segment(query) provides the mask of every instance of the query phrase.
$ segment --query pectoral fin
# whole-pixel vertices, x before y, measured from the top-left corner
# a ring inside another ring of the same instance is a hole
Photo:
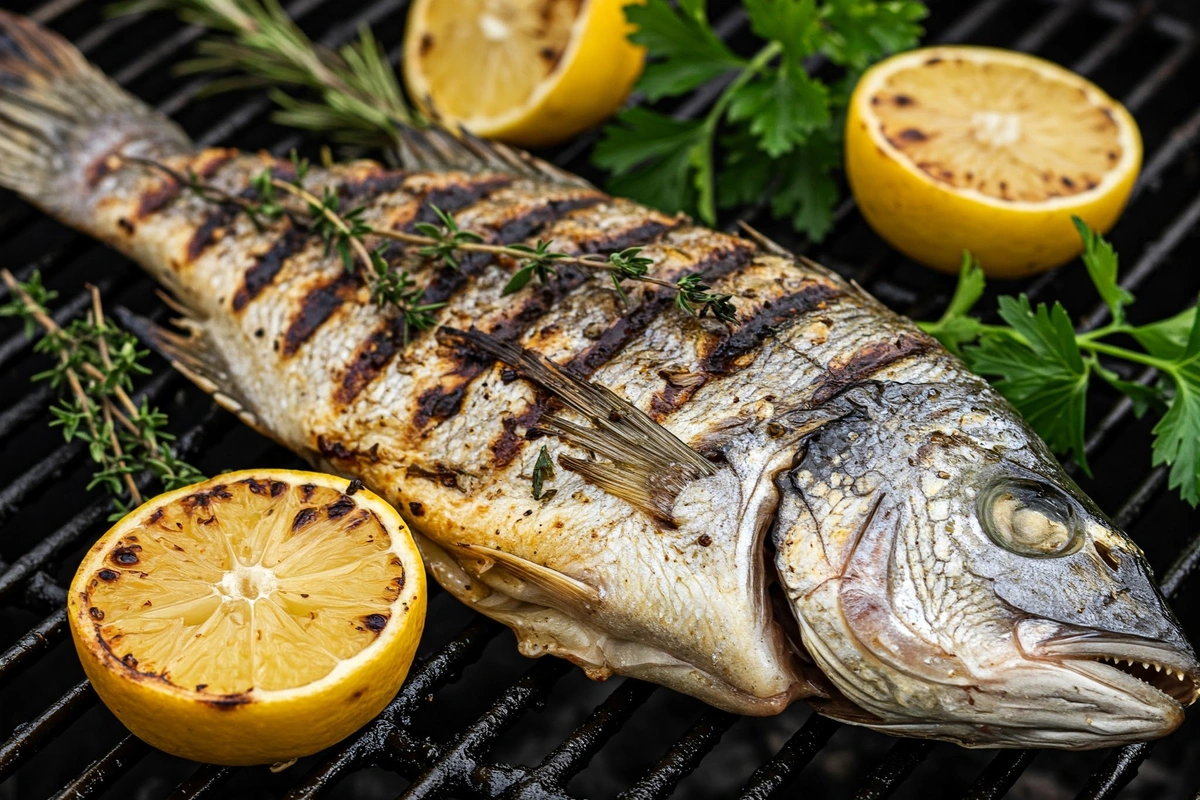
[[[460,543],[458,548],[485,563],[474,572],[481,575],[486,572],[496,573],[532,587],[554,601],[550,605],[584,610],[588,613],[594,612],[601,599],[599,591],[593,587],[559,572],[503,551],[479,545]]]

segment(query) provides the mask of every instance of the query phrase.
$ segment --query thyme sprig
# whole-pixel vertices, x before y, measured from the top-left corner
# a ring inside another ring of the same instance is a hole
[[[365,242],[369,236],[414,247],[416,254],[441,261],[446,267],[459,270],[462,253],[480,253],[512,260],[517,268],[502,291],[503,297],[516,293],[535,279],[544,284],[554,278],[560,265],[570,265],[608,275],[620,299],[628,306],[629,298],[622,283],[627,280],[650,284],[675,292],[675,306],[698,319],[710,316],[727,325],[736,323],[737,315],[732,295],[712,292],[700,273],[689,273],[671,281],[648,275],[653,260],[641,255],[643,247],[631,247],[609,254],[569,254],[551,249],[554,242],[539,240],[533,245],[488,243],[480,233],[461,229],[452,215],[435,206],[431,207],[440,224],[420,222],[413,232],[374,227],[365,220],[366,206],[342,210],[338,193],[326,185],[320,197],[303,186],[309,164],[292,153],[295,176],[285,181],[268,168],[251,179],[258,199],[234,195],[200,180],[193,172],[185,175],[163,163],[137,158],[126,158],[133,163],[158,169],[205,201],[232,205],[246,212],[257,228],[286,216],[295,226],[323,239],[327,253],[337,253],[348,271],[355,271],[357,263],[377,305],[396,307],[404,317],[404,337],[406,344],[411,330],[427,330],[437,324],[432,313],[446,303],[420,303],[423,293],[406,270],[392,270],[384,255],[386,245],[370,249]],[[299,200],[303,205],[301,212],[286,203],[281,193]]]
[[[52,356],[56,362],[52,368],[33,376],[33,380],[44,380],[64,395],[51,409],[53,426],[60,427],[66,441],[85,442],[90,457],[98,466],[87,489],[101,486],[113,496],[115,511],[111,519],[118,519],[144,501],[134,476],[149,471],[166,492],[204,479],[204,475],[176,455],[169,443],[175,437],[165,430],[168,417],[143,399],[139,405],[131,396],[133,377],[150,373],[139,361],[147,352],[138,349],[136,338],[106,319],[97,287],[87,285],[93,302],[86,319],[76,319],[64,327],[55,322],[45,307],[57,294],[44,286],[37,271],[23,284],[6,269],[0,271],[0,277],[11,291],[12,299],[0,308],[0,317],[15,317],[24,320],[26,334],[31,338],[40,326],[45,335],[35,344],[35,351]]]

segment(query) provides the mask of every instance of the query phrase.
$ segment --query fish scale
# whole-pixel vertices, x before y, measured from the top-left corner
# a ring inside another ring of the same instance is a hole
[[[391,268],[407,270],[437,309],[435,330],[411,333],[320,240],[279,220],[260,227],[238,208],[198,198],[135,158],[148,159],[252,201],[254,177],[265,170],[290,181],[295,168],[268,155],[195,149],[180,130],[105,79],[63,40],[16,16],[0,14],[0,184],[134,258],[174,295],[183,334],[131,317],[129,324],[238,418],[329,471],[359,478],[405,514],[432,575],[461,601],[514,629],[522,653],[566,657],[598,680],[617,674],[655,681],[739,714],[772,714],[804,696],[823,714],[893,733],[944,739],[970,746],[1089,748],[1160,736],[1175,728],[1200,689],[1200,665],[1153,582],[1140,550],[1083,495],[1006,401],[924,333],[843,278],[756,235],[733,237],[604,193],[519,151],[434,129],[399,131],[404,170],[364,161],[309,170],[303,186],[316,196],[331,191],[373,227],[412,231],[442,210],[490,243],[533,245],[544,239],[564,253],[605,255],[635,246],[667,284],[693,273],[731,299],[738,315],[731,325],[686,314],[669,288],[627,280],[628,306],[620,302],[607,277],[564,263],[547,282],[504,295],[515,266],[511,258],[466,252],[456,269],[393,241],[383,252]],[[532,473],[543,447],[556,468],[541,499],[532,497]],[[1113,658],[1159,668],[1117,669]],[[1037,532],[1066,531],[1066,546]]]

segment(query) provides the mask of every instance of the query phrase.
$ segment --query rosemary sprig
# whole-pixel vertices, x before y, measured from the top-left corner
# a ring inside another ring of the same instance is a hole
[[[274,101],[281,107],[274,118],[282,124],[305,129],[331,132],[341,141],[363,145],[391,146],[396,142],[397,122],[412,122],[416,118],[405,101],[388,58],[366,26],[361,28],[358,42],[334,51],[311,41],[289,17],[276,0],[131,0],[113,5],[116,13],[138,13],[155,9],[174,9],[186,22],[225,33],[202,41],[197,48],[200,56],[182,65],[181,72],[231,71],[239,74],[210,84],[208,91],[267,86]],[[316,99],[305,99],[283,91],[281,87],[293,87],[313,93]]]
[[[17,317],[24,321],[26,334],[31,337],[39,326],[45,333],[34,349],[56,359],[54,367],[32,377],[45,381],[65,395],[50,409],[54,418],[51,424],[62,429],[65,440],[85,442],[91,459],[99,466],[87,488],[102,486],[113,496],[115,511],[111,519],[118,519],[144,501],[134,477],[148,470],[167,491],[199,481],[205,477],[175,454],[169,443],[175,437],[164,429],[168,418],[143,399],[140,405],[131,398],[133,376],[150,373],[139,361],[147,352],[138,349],[135,337],[111,323],[104,314],[98,289],[89,285],[93,305],[86,319],[76,319],[65,327],[58,326],[45,307],[57,294],[45,288],[36,270],[27,283],[21,283],[5,268],[0,276],[12,293],[11,301],[0,307],[0,317]]]
[[[309,164],[292,153],[296,176],[284,181],[268,169],[251,179],[258,200],[231,194],[199,180],[194,174],[185,175],[163,163],[130,157],[129,162],[158,169],[206,201],[230,204],[246,212],[257,227],[286,216],[296,226],[322,238],[328,251],[337,253],[348,271],[354,271],[356,261],[377,305],[395,307],[403,314],[405,343],[411,330],[428,330],[436,324],[432,312],[446,303],[420,303],[423,294],[407,271],[392,271],[383,255],[385,247],[368,248],[365,239],[371,236],[412,246],[420,256],[436,259],[451,269],[459,269],[461,253],[480,253],[511,259],[517,267],[502,293],[505,297],[521,290],[535,278],[544,284],[557,274],[558,265],[572,265],[608,275],[624,304],[630,303],[622,283],[627,280],[651,284],[674,292],[676,306],[697,319],[710,316],[728,325],[738,320],[731,294],[713,293],[698,273],[688,273],[673,282],[648,275],[652,260],[641,255],[643,248],[631,247],[605,256],[600,254],[572,255],[550,249],[553,242],[538,240],[534,246],[490,244],[479,233],[461,229],[452,215],[435,206],[431,207],[441,224],[425,222],[415,225],[416,233],[374,227],[365,221],[365,205],[343,211],[337,193],[327,186],[319,197],[303,186]],[[281,192],[303,202],[303,212],[297,212],[280,197]]]

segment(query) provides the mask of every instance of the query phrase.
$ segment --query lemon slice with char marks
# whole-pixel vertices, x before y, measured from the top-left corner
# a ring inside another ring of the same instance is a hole
[[[410,667],[423,626],[426,598],[425,575],[416,547],[400,516],[378,496],[334,476],[286,470],[253,470],[231,473],[154,498],[122,519],[88,552],[72,583],[68,611],[72,634],[85,671],[102,700],[133,733],[162,750],[191,759],[231,765],[273,763],[311,754],[344,738],[380,712],[397,691]]]
[[[971,250],[991,277],[1018,277],[1056,266],[1078,255],[1083,246],[1070,217],[1077,216],[1102,233],[1112,227],[1123,209],[1139,173],[1143,149],[1137,125],[1126,109],[1085,78],[1044,60],[1022,53],[983,47],[947,46],[910,51],[880,62],[863,76],[852,95],[847,122],[845,151],[848,180],[864,217],[883,238],[916,260],[944,271],[957,271],[964,249]]]

